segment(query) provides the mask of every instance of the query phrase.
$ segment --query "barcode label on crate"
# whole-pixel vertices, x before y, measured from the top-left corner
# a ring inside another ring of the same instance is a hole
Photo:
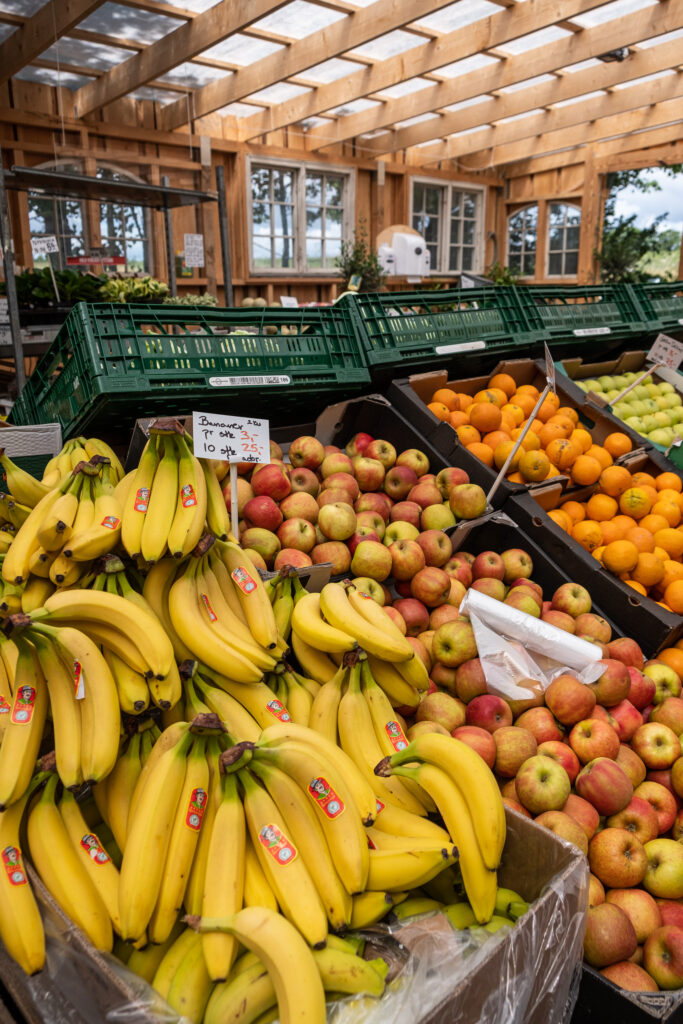
[[[487,347],[485,341],[475,341],[473,342],[458,343],[448,345],[436,346],[435,351],[437,355],[442,355],[462,352],[483,350]]]
[[[213,377],[209,378],[209,383],[211,387],[266,386],[270,386],[287,385],[291,383],[291,377],[284,375],[271,375],[266,376],[226,377]]]
[[[606,335],[611,333],[611,328],[607,327],[596,327],[590,328],[574,329],[572,333],[575,336],[585,337],[589,336]]]

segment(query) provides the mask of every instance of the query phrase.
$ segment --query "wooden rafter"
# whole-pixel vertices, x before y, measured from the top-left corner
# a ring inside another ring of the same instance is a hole
[[[60,3],[46,3],[19,28],[0,45],[0,82],[4,82],[23,67],[28,64],[73,27],[99,7],[103,0],[60,0]]]
[[[194,115],[200,117],[300,72],[325,60],[335,57],[383,34],[401,27],[447,5],[451,0],[381,0],[326,27],[312,38],[308,36],[291,44],[284,52],[280,51],[244,68],[233,75],[208,84],[196,92],[193,103]],[[187,120],[186,106],[178,102],[165,108],[161,115],[161,125],[166,131],[178,127]]]
[[[340,118],[333,126],[325,125],[307,132],[306,147],[315,150],[433,111],[448,105],[486,94],[597,56],[611,49],[630,45],[637,40],[649,39],[683,26],[683,0],[670,0],[654,10],[648,8],[577,34],[571,39],[563,38],[506,60],[416,91],[412,94],[359,113]],[[415,125],[415,142],[403,142],[403,133],[399,129],[390,136],[359,140],[364,150],[376,153],[388,152],[446,134],[436,122],[432,125]],[[632,65],[632,56],[623,64],[605,64],[616,74],[627,72]],[[600,77],[603,67],[565,76],[565,81],[573,83],[578,74]],[[475,109],[481,117],[475,124],[489,120],[486,110],[490,104],[479,104]],[[469,114],[468,110],[460,110],[453,116],[458,119]],[[519,111],[511,110],[494,116],[508,116]],[[602,87],[589,85],[584,91]],[[501,96],[496,102],[504,104],[506,100]],[[437,130],[436,134],[429,135],[432,126]],[[543,104],[534,102],[528,108]]]
[[[527,2],[511,7],[404,52],[320,87],[316,90],[270,108],[268,112],[243,119],[240,135],[241,140],[248,140],[329,110],[438,68],[554,24],[561,10],[570,9],[575,14],[601,6],[608,0],[565,0],[560,4],[555,0],[536,0],[533,4]]]

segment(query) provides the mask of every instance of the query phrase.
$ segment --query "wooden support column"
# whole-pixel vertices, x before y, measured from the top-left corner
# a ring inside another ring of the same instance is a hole
[[[538,202],[537,242],[534,279],[537,281],[545,280],[547,276],[548,248],[548,201],[541,198]]]
[[[102,244],[100,218],[100,203],[94,200],[88,200],[84,203],[85,209],[86,237],[86,247],[98,249]],[[94,156],[84,157],[84,174],[95,178],[97,171],[97,160]],[[89,147],[88,131],[84,128],[81,132],[81,148],[87,151]]]
[[[577,284],[595,284],[599,274],[598,264],[593,252],[598,248],[601,231],[600,221],[602,208],[601,191],[602,175],[597,174],[594,151],[592,147],[587,152],[584,167],[584,179],[579,249]]]
[[[21,268],[32,268],[33,260],[30,235],[28,195],[26,191],[11,190],[7,195],[7,199],[13,239],[15,263]],[[23,149],[16,148],[12,152],[13,163],[20,166],[25,165],[25,157]]]
[[[151,243],[152,259],[152,275],[159,279],[168,281],[169,269],[167,265],[166,252],[164,241],[164,225],[163,212],[154,209],[151,213],[152,231]],[[151,184],[161,185],[160,165],[154,163],[150,168],[149,178]]]
[[[207,283],[207,291],[212,295],[217,295],[217,277],[214,220],[215,208],[213,203],[203,203],[198,208],[198,215],[199,231],[203,234],[204,242],[205,265],[204,270]],[[199,188],[206,193],[214,188],[212,176],[211,140],[209,136],[200,136],[200,158],[201,164]]]

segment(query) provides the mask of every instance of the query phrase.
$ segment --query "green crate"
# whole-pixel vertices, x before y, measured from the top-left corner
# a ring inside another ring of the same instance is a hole
[[[674,329],[678,331],[683,327],[683,281],[650,284],[640,283],[626,286],[642,312],[646,327],[650,330],[670,331]]]
[[[630,292],[623,286],[611,285],[566,287],[529,285],[516,287],[520,302],[526,316],[530,329],[547,333],[548,340],[612,335],[616,337],[625,337],[635,332],[642,333],[644,327],[642,314]]]
[[[370,383],[352,313],[341,306],[322,309],[229,309],[160,305],[79,304],[75,306],[48,352],[40,359],[12,415],[13,423],[59,421],[65,437],[91,429],[94,424],[111,428],[116,417],[125,417],[126,424],[145,416],[184,413],[189,409],[271,416],[288,421],[304,412],[314,414],[331,401],[363,391]]]
[[[513,287],[492,286],[487,288],[474,288],[410,292],[347,294],[336,305],[352,307],[358,318],[367,361],[370,369],[398,367],[402,369],[433,366],[435,356],[455,355],[459,353],[512,350],[522,341],[529,340],[527,323]]]

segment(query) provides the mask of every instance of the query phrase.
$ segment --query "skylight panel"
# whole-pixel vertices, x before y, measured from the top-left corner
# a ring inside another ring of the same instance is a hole
[[[603,62],[595,58],[590,58],[568,66],[561,69],[565,72],[572,74],[593,67],[601,66]]]
[[[329,83],[361,69],[364,65],[359,64],[355,62],[339,58],[333,58],[307,69],[302,73],[302,77],[321,83]]]
[[[228,38],[204,51],[201,55],[208,59],[212,58],[240,65],[249,65],[285,48],[280,44],[263,39],[251,37],[239,33],[235,33]]]
[[[591,27],[599,24],[603,24],[626,15],[657,5],[658,0],[615,0],[615,2],[607,4],[572,18],[575,22],[583,27]]]
[[[399,30],[395,30],[354,48],[353,52],[373,60],[384,60],[413,48],[418,45],[423,44],[425,40],[413,34]]]
[[[171,5],[193,11],[197,13],[200,13],[216,5],[219,0],[165,0],[165,2]]]
[[[487,94],[483,94],[478,96],[466,99],[453,104],[448,105],[442,108],[445,111],[452,112],[481,104],[490,101],[492,97]]]
[[[442,33],[448,33],[465,27],[470,24],[500,12],[501,7],[487,0],[461,0],[441,10],[417,20],[415,24]]]
[[[54,70],[27,65],[14,74],[14,78],[45,84],[54,87],[64,87],[73,91],[91,82],[92,78],[82,75],[62,71],[58,73]]]
[[[226,105],[215,112],[221,116],[230,116],[238,118],[245,118],[260,113],[262,108],[245,103],[237,102]]]
[[[339,107],[331,109],[326,113],[338,116],[345,116],[349,114],[354,114],[380,106],[379,102],[365,99],[358,99],[349,102]]]
[[[94,70],[105,71],[118,64],[128,59],[131,55],[129,50],[111,46],[107,46],[74,39],[69,37],[65,37],[60,39],[46,50],[41,56],[46,59],[66,64],[86,66]]]
[[[485,54],[479,53],[444,66],[438,69],[435,73],[446,78],[454,78],[499,62],[497,58]]]
[[[337,11],[301,0],[294,1],[254,23],[253,27],[298,39],[303,38],[322,29],[348,16],[343,12]]]
[[[425,88],[434,85],[435,83],[426,79],[418,78],[411,79],[380,90],[381,96],[390,99],[401,98],[402,96],[420,91]]]
[[[45,0],[3,0],[0,4],[0,10],[5,12],[29,17],[34,14],[45,4]]]
[[[143,86],[128,95],[131,98],[137,100],[145,100],[157,102],[162,105],[166,105],[177,100],[184,98],[185,94],[166,90],[162,90],[147,86]]]
[[[430,120],[439,119],[439,115],[432,113],[426,113],[424,114],[415,116],[405,120],[395,122],[394,127],[397,128],[404,128]]]
[[[448,135],[447,138],[449,140],[463,137],[469,135],[473,134],[479,131],[483,128],[488,128],[491,126],[487,124],[488,125],[482,125],[470,128]]]
[[[496,121],[495,124],[499,126],[521,120],[534,115],[545,113],[544,108],[534,108],[534,109],[506,117]]]
[[[274,104],[288,101],[307,92],[312,91],[304,87],[295,85],[285,82],[276,83],[250,95],[247,99],[255,100]]]
[[[498,91],[502,94],[512,93],[536,86],[554,80],[555,76],[548,74],[543,74],[502,88]]]
[[[597,90],[564,100],[556,102],[552,106],[556,109],[572,105],[578,102],[582,103],[588,100],[601,96],[605,96],[606,94],[604,90]]]
[[[170,70],[167,74],[160,76],[160,80],[192,88],[197,88],[220,78],[229,77],[232,73],[222,69],[187,61]]]
[[[645,49],[660,45],[683,37],[683,28],[682,28],[643,41],[638,43],[639,48]]]
[[[670,68],[652,74],[628,81],[619,83],[614,85],[613,88],[615,91],[646,84],[646,83],[660,79],[664,77],[668,77],[677,73],[674,69]]]
[[[121,38],[127,38],[143,44],[148,44],[162,38],[182,25],[184,21],[138,8],[128,7],[110,2],[106,2],[80,23],[79,28],[88,30]]]
[[[501,44],[497,49],[514,55],[523,53],[573,35],[569,30],[563,29],[554,25],[538,31]]]

